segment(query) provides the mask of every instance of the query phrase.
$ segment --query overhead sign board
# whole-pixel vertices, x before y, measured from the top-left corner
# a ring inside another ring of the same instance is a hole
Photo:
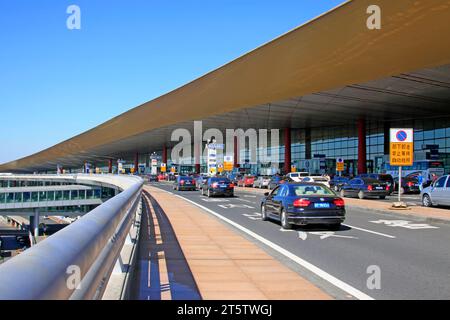
[[[410,128],[402,129],[395,128],[397,129],[390,129],[390,166],[412,166],[414,159],[414,152],[413,129]]]
[[[233,156],[229,155],[225,155],[224,158],[224,162],[223,166],[225,171],[232,171],[233,169]]]

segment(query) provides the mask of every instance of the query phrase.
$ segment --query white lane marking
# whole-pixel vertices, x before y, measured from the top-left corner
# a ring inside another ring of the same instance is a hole
[[[237,199],[237,200],[249,203],[257,203],[249,200],[238,198]]]
[[[298,235],[299,239],[304,240],[306,240],[308,235],[306,232],[300,231],[299,230]]]
[[[258,217],[262,215],[259,213],[253,213],[251,214],[244,214],[242,215],[248,217],[253,216],[258,216]]]
[[[395,239],[396,237],[394,236],[370,230],[357,227],[346,224],[341,224],[344,226],[350,227],[350,228],[358,230],[363,231],[374,234],[389,238]]]
[[[321,232],[310,232],[310,234],[317,235],[319,235],[321,240],[326,239],[330,237],[344,238],[353,239],[359,239],[356,237],[352,236],[336,235],[335,232],[329,231],[325,231]]]
[[[375,221],[369,221],[372,223],[380,224],[384,224],[390,227],[400,227],[413,230],[422,229],[439,229],[439,227],[432,226],[428,224],[415,224],[410,222],[412,221],[402,220],[377,220]]]
[[[256,196],[252,195],[243,195],[243,197],[250,198],[256,198]]]
[[[372,297],[346,283],[303,259],[267,239],[223,216],[210,209],[179,195],[174,195],[208,212],[218,218],[224,221],[261,242],[305,268],[312,272],[321,278],[360,300],[375,300]]]
[[[242,204],[226,204],[222,205],[218,205],[218,206],[223,208],[226,209],[241,208],[256,209],[253,207],[248,205]]]
[[[294,232],[294,230],[288,229],[286,229],[280,228],[279,231],[284,232]]]
[[[229,200],[227,199],[220,199],[204,198],[199,198],[203,201],[208,202],[216,202],[214,203],[221,202],[229,202]]]

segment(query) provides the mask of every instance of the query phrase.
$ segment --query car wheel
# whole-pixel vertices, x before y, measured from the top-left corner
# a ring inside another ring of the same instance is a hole
[[[431,207],[432,206],[432,202],[429,195],[427,194],[425,194],[422,199],[422,202],[423,206],[427,207]]]
[[[358,198],[360,199],[364,199],[365,195],[363,191],[361,189],[358,193]]]
[[[265,207],[265,205],[262,205],[261,208],[261,217],[262,221],[267,221],[268,219]]]
[[[341,189],[340,192],[340,197],[343,198],[345,197],[345,190]]]
[[[282,208],[281,215],[281,224],[282,228],[287,230],[292,229],[292,225],[288,222],[286,211],[283,209]]]

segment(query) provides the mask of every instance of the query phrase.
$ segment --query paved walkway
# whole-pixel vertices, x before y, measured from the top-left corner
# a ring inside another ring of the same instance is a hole
[[[392,207],[392,203],[387,202],[377,201],[377,199],[365,199],[349,198],[345,198],[345,202],[347,206],[354,207],[362,208],[367,210],[371,210],[380,211],[386,213],[396,213],[411,216],[423,218],[427,220],[432,221],[450,222],[450,209],[433,208],[418,206],[412,206],[405,210],[395,210],[389,209]],[[263,195],[266,192],[270,192],[266,189],[253,188],[245,187],[239,187],[235,189],[237,190],[256,193]]]
[[[145,190],[151,195],[170,222],[170,226],[174,233],[202,299],[228,299],[232,300],[261,299],[333,299],[329,295],[272,257],[262,249],[207,213],[193,205],[160,189],[145,185]],[[164,265],[169,266],[173,263],[172,259],[180,259],[166,254]],[[164,242],[166,233],[162,228],[160,241]],[[173,275],[169,274],[169,280]]]

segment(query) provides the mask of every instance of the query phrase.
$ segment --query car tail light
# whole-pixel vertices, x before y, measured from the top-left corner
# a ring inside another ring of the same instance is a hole
[[[307,199],[301,198],[302,199],[297,199],[293,202],[293,206],[296,207],[306,207],[310,205],[311,201]]]
[[[229,187],[232,188],[234,188],[234,184],[232,183],[230,183]]]
[[[368,190],[371,191],[373,190],[373,186],[372,185],[368,185]]]
[[[414,183],[410,181],[410,182],[407,183],[407,186],[411,187],[412,185],[413,187]]]
[[[218,183],[216,182],[212,184],[213,189],[214,188],[217,188],[218,187]]]
[[[334,199],[333,202],[335,206],[340,207],[344,207],[345,205],[345,203],[343,199],[341,198],[337,198],[339,199]]]
[[[185,181],[184,180],[180,180],[180,184],[183,185]]]
[[[390,185],[386,185],[386,190],[389,191],[390,189]]]

